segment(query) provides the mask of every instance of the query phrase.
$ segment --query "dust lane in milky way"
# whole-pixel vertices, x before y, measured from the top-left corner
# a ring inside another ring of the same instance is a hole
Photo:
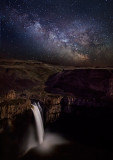
[[[113,45],[112,47],[113,39],[113,21],[112,12],[113,2],[110,0],[106,1],[102,0],[98,0],[92,1],[86,0],[85,2],[82,0],[61,0],[63,1],[55,0],[43,0],[39,1],[33,0],[22,0],[21,2],[18,0],[14,1],[10,0],[6,0],[3,5],[3,11],[1,16],[2,20],[1,30],[2,44],[2,52],[7,55],[11,57],[42,60],[53,63],[77,65],[92,65],[92,64],[96,66],[100,65],[105,66],[112,65],[113,57]]]

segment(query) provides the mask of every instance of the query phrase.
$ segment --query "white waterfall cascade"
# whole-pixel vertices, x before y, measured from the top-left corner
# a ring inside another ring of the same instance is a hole
[[[43,114],[42,109],[39,102],[37,103],[32,104],[32,109],[31,107],[35,120],[35,127],[36,125],[35,129],[31,124],[29,127],[24,138],[24,142],[21,147],[21,150],[20,151],[22,152],[20,157],[24,156],[28,151],[34,148],[36,151],[42,153],[42,154],[45,153],[51,152],[54,148],[55,146],[60,145],[67,143],[67,141],[59,135],[58,134],[48,133],[49,132],[44,133],[43,120],[42,121]],[[36,139],[34,135],[36,132],[38,139],[38,140]]]
[[[42,109],[39,103],[39,101],[37,105],[35,102],[32,106],[33,106],[32,110],[34,115],[36,126],[36,132],[38,139],[38,143],[41,144],[43,143],[44,134],[44,130],[42,116],[41,115]]]

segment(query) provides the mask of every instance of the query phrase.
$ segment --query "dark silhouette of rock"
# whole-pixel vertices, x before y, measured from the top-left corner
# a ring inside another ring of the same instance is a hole
[[[77,69],[75,70],[69,71],[64,71],[53,75],[49,77],[48,81],[46,82],[46,86],[47,86],[45,90],[48,92],[52,93],[63,94],[67,93],[68,95],[71,94],[75,96],[84,97],[96,97],[111,96],[111,92],[112,92],[110,88],[110,84],[112,84],[110,80],[113,76],[113,70],[101,69]]]

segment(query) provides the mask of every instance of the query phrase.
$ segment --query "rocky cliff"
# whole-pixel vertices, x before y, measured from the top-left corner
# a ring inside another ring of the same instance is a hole
[[[7,94],[4,95],[4,97],[2,97],[0,104],[0,130],[3,130],[5,127],[6,126],[10,124],[11,125],[13,120],[19,115],[23,114],[26,111],[31,109],[31,101],[28,99],[23,99],[17,96],[15,91],[14,90],[10,90]]]
[[[56,121],[59,117],[61,113],[61,102],[62,96],[58,95],[54,96],[56,95],[50,95],[44,99],[45,111],[46,116],[45,114],[46,123],[51,122],[52,122]]]
[[[10,119],[14,118],[15,116],[21,114],[25,111],[30,109],[31,108],[31,104],[30,100],[18,99],[16,99],[12,101],[7,101],[0,103],[0,120],[7,119],[9,118]]]
[[[48,81],[46,82],[47,88],[46,86],[46,91],[50,93],[55,93],[63,95],[67,94],[68,95],[72,95],[80,97],[97,97],[110,96],[112,91],[111,90],[112,88],[111,83],[112,85],[111,81],[113,77],[113,70],[103,69],[75,69],[77,70],[65,71],[55,74],[49,77]]]
[[[18,116],[23,114],[28,110],[30,110],[32,106],[30,105],[35,101],[39,101],[41,102],[44,113],[45,122],[47,123],[52,122],[58,119],[59,116],[61,112],[61,107],[60,103],[61,103],[62,96],[58,95],[53,95],[49,94],[47,97],[47,94],[45,98],[44,96],[42,101],[42,99],[25,99],[25,96],[22,97],[22,96],[17,95],[15,91],[14,90],[10,90],[2,99],[1,103],[0,104],[0,130],[1,130],[6,126],[10,123],[11,124],[14,119],[17,118],[18,118]],[[36,96],[35,98],[37,98]]]

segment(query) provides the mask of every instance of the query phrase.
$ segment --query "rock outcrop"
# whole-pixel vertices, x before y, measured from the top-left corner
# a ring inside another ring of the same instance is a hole
[[[22,114],[26,111],[31,109],[31,101],[28,99],[23,99],[17,96],[15,91],[14,90],[10,90],[2,99],[0,103],[0,130],[2,131],[6,125],[10,125],[15,118],[16,117],[21,114]]]
[[[31,104],[30,100],[19,100],[21,99],[17,100],[19,99],[16,100],[11,102],[11,101],[4,102],[0,104],[0,120],[7,119],[11,119],[15,117],[17,115],[21,114],[25,111],[30,109],[31,108]],[[17,101],[19,102],[16,102]],[[11,103],[13,104],[10,104]]]
[[[58,95],[54,96],[56,95],[49,95],[48,97],[44,98],[44,102],[43,102],[45,106],[45,115],[46,123],[54,122],[55,121],[59,118],[61,111],[61,103],[60,105],[62,97],[63,96]]]
[[[113,70],[103,69],[77,69],[75,70],[67,71],[63,71],[63,72],[59,74],[59,73],[53,75],[49,77],[48,81],[46,82],[46,86],[47,86],[45,90],[50,93],[60,94],[63,95],[68,94],[80,97],[89,97],[91,98],[96,97],[111,96],[113,93],[113,85],[111,86],[113,79]]]

